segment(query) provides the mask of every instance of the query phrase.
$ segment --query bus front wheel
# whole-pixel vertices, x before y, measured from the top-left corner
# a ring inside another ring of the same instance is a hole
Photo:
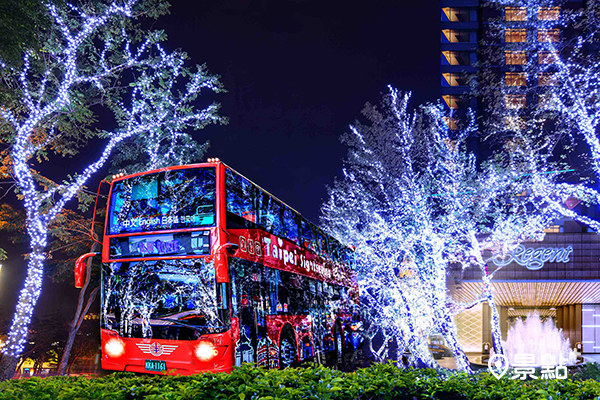
[[[297,365],[297,351],[295,341],[291,335],[288,331],[283,331],[280,341],[279,358],[280,358],[279,363],[280,369]]]

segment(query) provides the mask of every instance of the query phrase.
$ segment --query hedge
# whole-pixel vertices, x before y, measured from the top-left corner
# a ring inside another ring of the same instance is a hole
[[[267,370],[246,364],[229,374],[215,374],[207,373],[184,377],[179,376],[138,375],[130,373],[116,373],[101,377],[64,377],[20,379],[0,383],[0,400],[13,399],[83,400],[90,399],[132,400],[137,399],[164,400],[204,399],[208,400],[227,399],[241,400],[314,399],[324,400],[333,399],[501,399],[600,399],[600,369],[594,364],[572,374],[565,380],[535,380],[523,381],[504,378],[498,380],[486,372],[472,375],[423,369],[400,370],[392,364],[377,364],[349,373],[333,370],[320,366],[296,369]]]

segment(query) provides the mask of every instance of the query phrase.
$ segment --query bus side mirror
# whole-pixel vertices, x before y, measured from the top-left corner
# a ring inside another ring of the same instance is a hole
[[[75,265],[74,273],[75,281],[75,288],[82,288],[84,283],[85,270],[86,262],[87,258],[100,254],[100,253],[93,252],[91,253],[87,253],[81,256],[76,260]]]
[[[222,245],[217,249],[217,253],[219,253],[224,249],[231,255],[232,255],[238,250],[240,246],[239,245],[234,243],[229,242]]]
[[[225,246],[226,251],[231,255],[232,255],[239,249],[239,245],[238,244],[230,243],[226,243]]]

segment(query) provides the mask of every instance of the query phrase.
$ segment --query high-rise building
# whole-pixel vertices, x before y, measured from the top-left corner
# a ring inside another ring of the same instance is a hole
[[[481,33],[481,10],[479,0],[441,0],[441,96],[443,103],[452,112],[452,117],[448,117],[447,123],[451,130],[458,129],[457,120],[466,115],[466,111],[469,107],[476,112],[478,111],[478,102],[476,98],[469,96],[470,90],[469,78],[475,78],[478,70],[477,66],[479,44]]]
[[[576,0],[549,0],[536,3],[531,0],[500,1],[466,0],[441,0],[441,99],[448,112],[448,125],[451,130],[460,129],[469,108],[479,116],[489,118],[493,100],[495,116],[506,130],[514,131],[524,124],[533,111],[543,110],[545,91],[558,84],[552,74],[554,57],[547,49],[563,48],[583,29],[577,24],[585,17],[586,1]],[[559,221],[556,226],[549,227],[544,242],[526,242],[507,258],[493,280],[503,339],[516,320],[536,309],[543,318],[552,318],[570,341],[572,347],[578,346],[579,351],[586,353],[600,353],[600,241],[598,234],[573,221]],[[478,352],[492,341],[490,326],[491,313],[487,304],[468,310],[456,316],[459,338],[467,351]],[[483,288],[479,271],[467,269],[452,277],[453,282],[449,286],[455,300],[465,302],[476,300]],[[535,254],[553,254],[563,250],[569,252],[568,259],[548,258],[548,261],[533,267],[527,263],[535,258]],[[494,97],[473,94],[472,86],[480,86],[480,94],[488,90]],[[490,271],[495,270],[500,264],[487,254]],[[480,130],[486,128],[479,123]]]
[[[552,62],[552,54],[543,50],[545,44],[570,40],[577,32],[572,11],[583,10],[587,4],[581,0],[561,0],[538,2],[524,0],[516,1],[441,0],[441,98],[450,115],[447,122],[450,129],[459,129],[461,121],[469,108],[479,115],[485,114],[490,107],[490,98],[472,95],[474,86],[483,91],[492,86],[496,92],[495,102],[504,106],[506,113],[503,119],[508,129],[519,127],[531,107],[543,106],[544,99],[539,90],[535,94],[529,89],[554,85],[551,67],[546,73],[528,74],[533,64],[547,64]]]

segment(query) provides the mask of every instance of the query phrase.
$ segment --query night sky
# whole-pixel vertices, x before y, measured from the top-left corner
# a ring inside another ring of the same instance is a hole
[[[298,0],[231,0],[196,2],[196,8],[190,8],[188,1],[172,1],[171,16],[161,18],[155,26],[168,32],[169,44],[185,49],[194,62],[207,64],[210,71],[220,75],[228,92],[214,97],[222,104],[221,114],[231,118],[228,126],[215,126],[198,132],[198,139],[208,138],[211,142],[209,157],[217,157],[284,201],[311,220],[318,222],[320,204],[326,196],[326,186],[339,174],[346,151],[338,138],[359,115],[365,102],[378,103],[388,84],[414,92],[414,105],[439,98],[439,2],[429,0],[384,2],[377,7],[358,2]]]
[[[341,171],[346,149],[338,139],[358,117],[365,102],[378,103],[388,84],[399,89],[413,91],[413,106],[438,100],[440,80],[439,28],[440,14],[438,0],[410,0],[382,1],[374,3],[306,0],[213,0],[195,1],[171,0],[171,13],[152,24],[154,29],[164,29],[169,39],[166,46],[169,50],[180,48],[186,51],[194,64],[206,64],[211,73],[220,75],[227,93],[209,97],[222,104],[221,114],[231,120],[228,126],[210,126],[194,134],[198,141],[210,140],[211,146],[206,157],[217,157],[312,220],[318,222],[320,207],[327,195],[326,188]],[[24,282],[24,265],[18,249],[9,247],[10,260],[6,261],[0,275],[0,307],[12,312],[18,291]],[[47,313],[58,306],[71,316],[77,291],[69,286],[45,281],[36,315]],[[99,178],[88,186],[97,187]]]

